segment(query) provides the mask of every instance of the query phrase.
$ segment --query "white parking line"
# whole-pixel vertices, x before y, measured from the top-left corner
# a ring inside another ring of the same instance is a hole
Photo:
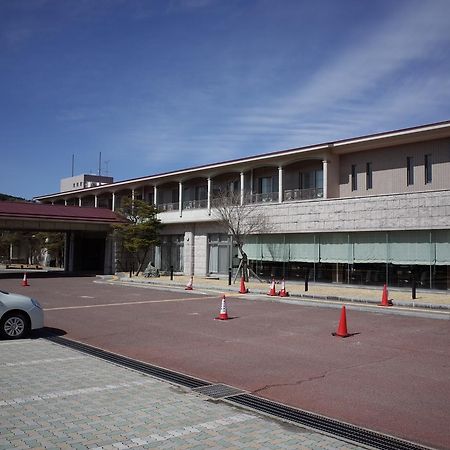
[[[4,363],[0,363],[0,366],[12,367],[19,366],[23,366],[40,364],[44,364],[58,362],[64,362],[74,360],[78,360],[88,358],[85,356],[79,356],[75,357],[58,358],[48,359],[34,360],[19,362],[13,362],[15,363],[8,362]]]
[[[243,414],[238,414],[224,418],[198,424],[168,431],[163,434],[152,434],[143,438],[134,438],[128,441],[117,442],[112,444],[108,444],[107,448],[114,447],[120,449],[126,449],[150,444],[156,442],[166,441],[172,438],[176,438],[196,433],[200,433],[205,430],[211,430],[223,428],[231,424],[243,422],[250,420],[254,420],[259,419],[255,416],[242,413]],[[95,447],[90,450],[102,450],[107,447]]]
[[[97,386],[73,390],[59,391],[24,397],[0,401],[0,406],[9,406],[18,404],[29,403],[35,401],[40,401],[49,399],[73,396],[77,395],[90,394],[96,392],[100,392],[125,388],[135,386],[140,386],[146,384],[151,384],[156,383],[157,380],[149,379],[144,381],[136,381],[128,383],[109,384],[104,386]]]
[[[216,298],[216,296],[212,297],[204,297],[182,298],[175,299],[157,300],[140,301],[115,303],[103,304],[85,305],[75,306],[59,307],[51,308],[44,308],[44,311],[67,310],[72,309],[97,308],[101,307],[122,306],[142,304],[156,303],[175,302],[186,301],[199,300],[203,300],[207,299]]]

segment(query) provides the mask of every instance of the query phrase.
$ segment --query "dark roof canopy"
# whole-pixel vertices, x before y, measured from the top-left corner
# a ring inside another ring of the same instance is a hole
[[[17,219],[27,220],[28,219],[75,222],[90,223],[107,223],[111,224],[124,222],[121,217],[109,209],[99,208],[70,206],[43,204],[27,202],[18,202],[0,201],[0,218]]]

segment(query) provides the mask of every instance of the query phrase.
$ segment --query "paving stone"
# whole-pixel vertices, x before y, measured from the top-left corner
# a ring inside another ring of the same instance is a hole
[[[220,402],[205,402],[203,398],[188,390],[176,388],[170,384],[55,344],[43,339],[36,339],[20,343],[0,342],[0,369],[2,373],[0,384],[0,412],[1,432],[0,449],[21,448],[74,449],[109,449],[114,450],[130,448],[189,449],[221,448],[232,449],[258,448],[285,449],[330,449],[345,448],[351,450],[358,448],[337,439],[304,430],[300,427],[291,426],[287,430],[286,425]]]

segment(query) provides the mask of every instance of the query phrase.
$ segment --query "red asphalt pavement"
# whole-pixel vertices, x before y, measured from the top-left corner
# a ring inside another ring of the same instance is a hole
[[[30,287],[22,287],[19,280],[0,280],[0,288],[31,296],[39,300],[46,311],[45,326],[64,330],[67,337],[114,352],[214,382],[226,383],[249,391],[263,397],[436,448],[450,449],[450,321],[361,311],[346,310],[349,333],[359,333],[346,339],[330,336],[337,328],[341,311],[334,308],[304,306],[254,299],[244,296],[227,297],[228,314],[234,320],[224,321],[213,320],[219,313],[221,296],[197,293],[94,283],[94,278],[30,279]]]

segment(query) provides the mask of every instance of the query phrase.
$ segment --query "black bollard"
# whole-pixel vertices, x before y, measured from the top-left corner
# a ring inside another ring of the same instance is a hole
[[[232,274],[232,268],[230,267],[228,271],[228,285],[231,286]]]
[[[412,299],[416,299],[416,281],[414,276],[412,279]]]
[[[173,277],[174,269],[172,264],[170,267],[170,280],[173,281]]]
[[[308,284],[309,280],[309,270],[308,268],[305,272],[305,292],[307,292],[309,288]]]

